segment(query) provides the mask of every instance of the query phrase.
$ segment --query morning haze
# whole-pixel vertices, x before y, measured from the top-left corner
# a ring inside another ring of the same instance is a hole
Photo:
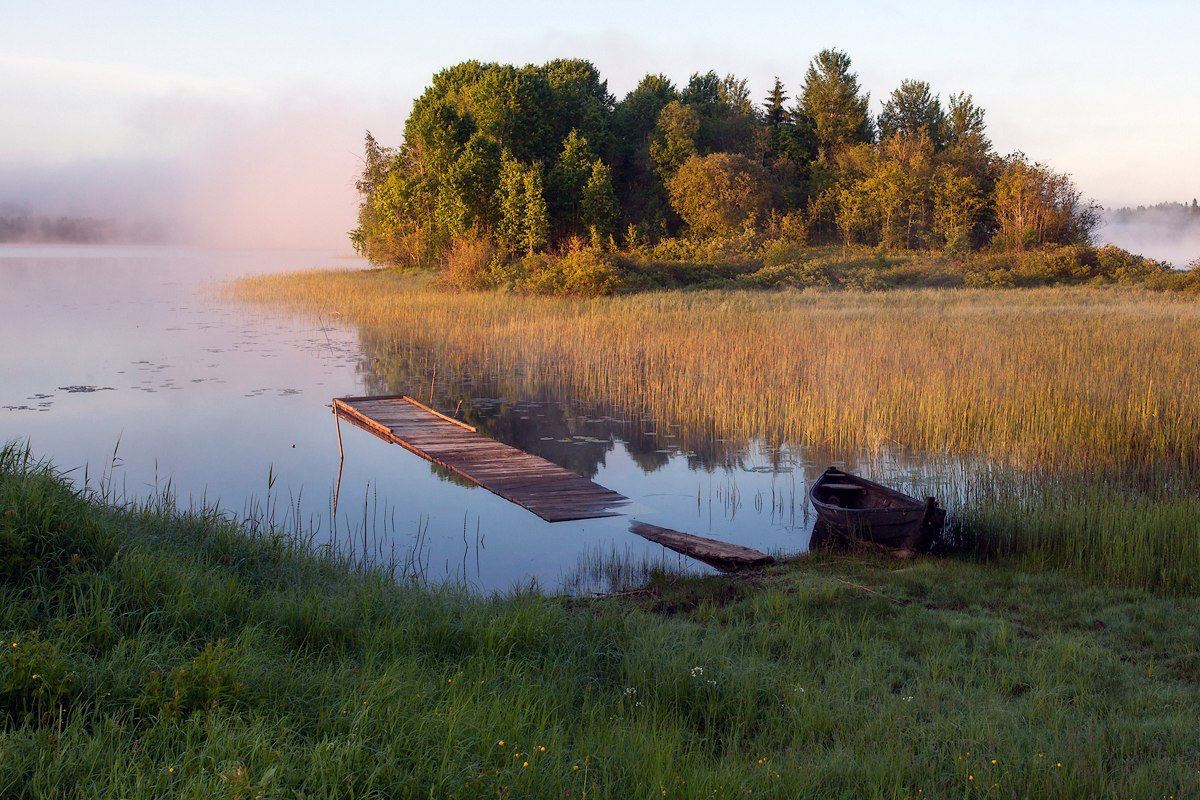
[[[0,20],[0,650],[0,798],[772,798],[1200,798],[1200,205],[1195,2],[992,3],[504,3],[70,3],[51,0],[3,10]]]
[[[811,54],[832,44],[852,54],[875,114],[882,100],[904,78],[925,79],[942,95],[969,90],[989,113],[990,130],[1000,153],[1019,149],[1072,175],[1084,193],[1109,208],[1193,199],[1200,174],[1200,155],[1191,144],[1200,121],[1200,108],[1183,100],[1194,92],[1196,15],[1188,2],[1155,2],[1147,13],[1134,13],[1126,3],[1055,4],[1017,3],[998,8],[936,3],[913,9],[884,3],[844,9],[762,3],[734,8],[717,4],[626,4],[565,10],[535,2],[434,13],[421,7],[318,4],[288,19],[237,4],[206,4],[204,13],[177,10],[166,16],[154,3],[122,2],[89,9],[46,3],[10,10],[0,44],[0,83],[13,123],[0,132],[0,203],[51,213],[89,214],[113,207],[122,215],[173,216],[184,239],[249,244],[240,209],[248,208],[309,244],[337,245],[352,220],[353,192],[346,179],[365,129],[395,141],[411,104],[437,69],[466,58],[535,64],[565,55],[595,62],[619,99],[647,72],[663,73],[678,83],[709,68],[746,78],[757,102],[776,76],[795,87]],[[288,182],[301,162],[315,173],[297,193]],[[213,215],[210,200],[216,193],[237,213]],[[41,173],[63,188],[49,190],[28,179]],[[77,167],[77,185],[68,189],[62,175]]]

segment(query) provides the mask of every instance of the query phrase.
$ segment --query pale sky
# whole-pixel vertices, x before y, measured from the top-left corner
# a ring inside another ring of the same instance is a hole
[[[284,195],[296,214],[330,216],[329,230],[344,231],[353,215],[353,171],[363,129],[396,144],[410,104],[438,69],[469,58],[524,63],[575,56],[593,60],[618,98],[648,72],[663,72],[681,84],[694,71],[734,72],[750,80],[754,96],[762,97],[777,74],[794,95],[811,55],[829,45],[849,51],[876,113],[881,99],[904,78],[925,78],[943,95],[966,89],[987,109],[991,136],[1001,153],[1017,149],[1072,174],[1083,191],[1108,206],[1190,199],[1200,193],[1200,2],[860,2],[851,4],[784,2],[611,2],[580,4],[518,0],[503,3],[265,2],[0,2],[0,203],[43,186],[55,201],[70,196],[74,175],[84,182],[75,198],[103,198],[106,191],[133,190],[136,201],[154,197],[168,180],[207,203],[213,194],[238,197],[236,216],[244,216],[275,195]]]

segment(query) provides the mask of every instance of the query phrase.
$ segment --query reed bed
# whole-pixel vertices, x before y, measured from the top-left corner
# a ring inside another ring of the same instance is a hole
[[[898,446],[929,452],[968,453],[1015,465],[1117,468],[1168,466],[1191,473],[1200,463],[1200,303],[1156,294],[1092,289],[913,291],[878,293],[671,292],[586,300],[535,298],[488,293],[453,294],[429,288],[416,278],[379,272],[317,272],[242,280],[234,287],[238,296],[318,313],[335,313],[358,326],[381,362],[406,349],[432,354],[441,370],[498,375],[503,388],[526,395],[551,390],[724,436],[781,439],[834,450],[859,451]]]
[[[1118,583],[1194,593],[1200,577],[1200,519],[1194,512],[1200,467],[1200,303],[1177,297],[1128,289],[932,290],[861,293],[666,292],[583,300],[439,291],[420,278],[386,271],[305,273],[241,280],[232,289],[236,296],[309,314],[334,314],[360,329],[369,386],[399,391],[397,375],[430,374],[493,381],[498,392],[511,397],[567,397],[612,408],[631,416],[679,426],[680,440],[698,443],[725,438],[797,443],[836,458],[907,451],[968,466],[945,491],[953,498],[960,540],[982,555],[1014,556]]]

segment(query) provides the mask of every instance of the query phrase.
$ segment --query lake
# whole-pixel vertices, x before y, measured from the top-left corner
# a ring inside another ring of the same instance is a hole
[[[266,515],[315,541],[395,560],[428,581],[455,581],[481,592],[533,586],[546,591],[598,592],[635,583],[651,565],[696,571],[706,570],[628,532],[630,517],[781,554],[806,550],[813,520],[806,487],[833,457],[786,445],[685,434],[668,420],[632,419],[564,397],[500,397],[490,376],[438,375],[437,364],[417,359],[380,369],[381,354],[335,318],[304,318],[221,299],[220,285],[237,276],[314,268],[363,268],[364,262],[340,253],[278,251],[240,252],[154,247],[0,246],[0,440],[28,439],[33,449],[81,482],[111,472],[110,486],[130,500],[171,489],[183,504],[214,503],[242,518]],[[329,399],[335,396],[408,392],[469,420],[487,434],[565,466],[631,498],[627,516],[551,524],[479,487],[467,485],[408,452],[343,423],[346,460],[341,462]],[[457,409],[445,406],[450,397],[467,398]]]

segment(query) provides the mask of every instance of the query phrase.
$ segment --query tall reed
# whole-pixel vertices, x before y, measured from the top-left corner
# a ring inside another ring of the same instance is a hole
[[[946,486],[961,542],[980,555],[1022,558],[1031,565],[1057,567],[1115,583],[1194,593],[1200,573],[1200,516],[1195,511],[1200,462],[1200,303],[1141,291],[1092,289],[899,291],[884,293],[816,293],[680,292],[579,300],[436,291],[415,278],[379,271],[311,273],[243,280],[234,289],[238,296],[307,313],[337,313],[360,329],[370,387],[404,392],[414,373],[486,379],[503,395],[569,397],[678,426],[681,442],[755,437],[798,443],[835,457],[912,450],[927,456],[953,455],[962,472]]]
[[[408,350],[432,354],[442,370],[494,374],[505,389],[528,394],[554,388],[574,396],[729,436],[765,436],[847,451],[898,445],[928,451],[978,454],[1011,464],[1118,468],[1166,466],[1191,473],[1200,463],[1200,303],[1149,293],[1084,289],[824,293],[674,292],[588,300],[534,298],[486,293],[455,294],[429,289],[418,280],[385,272],[316,272],[242,280],[234,289],[242,298],[280,303],[308,312],[335,312],[358,326],[380,366]]]

